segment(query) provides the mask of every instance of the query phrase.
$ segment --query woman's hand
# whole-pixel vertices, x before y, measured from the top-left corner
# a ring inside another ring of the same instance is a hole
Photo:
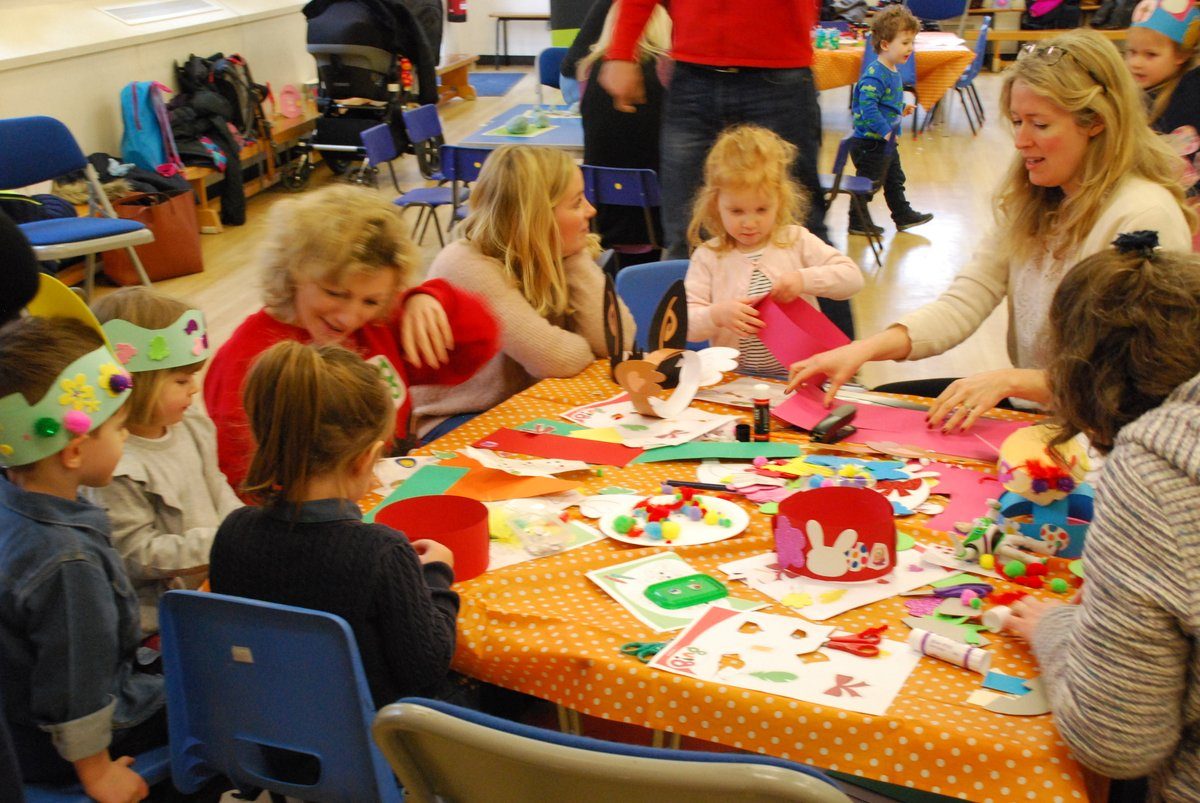
[[[1067,604],[1060,600],[1042,600],[1032,596],[1027,596],[1018,600],[1011,605],[1011,614],[1005,626],[1007,630],[1027,642],[1031,642],[1035,631],[1040,621],[1046,612],[1056,607]]]
[[[789,381],[785,391],[792,392],[811,378],[824,375],[829,378],[830,384],[823,401],[827,407],[832,405],[836,392],[841,386],[854,377],[863,364],[869,361],[872,357],[864,341],[856,341],[828,351],[816,354],[806,359],[795,362],[789,368]]]
[[[785,275],[774,282],[770,295],[773,300],[780,304],[786,304],[799,298],[805,291],[805,282],[802,272],[794,272]]]
[[[753,304],[754,299],[746,297],[713,303],[709,308],[712,321],[718,327],[729,329],[744,337],[753,336],[765,325]]]
[[[449,363],[449,353],[454,347],[454,339],[445,310],[437,299],[426,293],[414,293],[405,300],[401,324],[401,345],[406,359],[416,367],[437,368]]]
[[[1006,397],[1013,396],[1044,404],[1048,403],[1050,395],[1044,371],[1031,369],[1002,369],[978,374],[955,381],[937,398],[927,414],[927,424],[931,428],[940,426],[943,432],[951,432],[956,429],[969,430],[983,413],[987,412]]]

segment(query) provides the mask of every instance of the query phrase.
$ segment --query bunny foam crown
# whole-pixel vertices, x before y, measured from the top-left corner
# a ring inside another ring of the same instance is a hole
[[[171,324],[160,329],[148,329],[121,319],[113,319],[103,324],[103,330],[108,340],[112,343],[114,352],[124,367],[132,373],[155,370],[185,367],[205,360],[210,354],[204,314],[199,310],[189,309]]]

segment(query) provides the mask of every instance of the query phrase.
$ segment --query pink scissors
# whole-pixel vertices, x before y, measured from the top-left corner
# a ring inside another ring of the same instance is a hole
[[[839,650],[863,657],[876,657],[880,651],[878,646],[882,639],[882,633],[889,629],[887,624],[865,629],[859,633],[832,637],[827,640],[824,646],[831,649]]]

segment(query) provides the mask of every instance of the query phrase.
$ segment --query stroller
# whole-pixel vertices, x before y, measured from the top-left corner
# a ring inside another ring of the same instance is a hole
[[[436,52],[430,45],[430,33],[441,47],[440,13],[435,22],[437,30],[427,31],[403,0],[312,0],[302,10],[308,20],[307,48],[318,64],[318,109],[320,113],[313,134],[298,146],[302,157],[282,176],[285,186],[296,191],[304,186],[316,166],[311,154],[316,151],[337,175],[365,156],[360,137],[362,131],[384,122],[390,125],[398,152],[411,152],[401,114],[406,103],[414,100],[420,104],[437,103]],[[415,93],[400,85],[399,59],[406,58],[412,65]],[[431,23],[430,15],[421,15],[426,25]]]

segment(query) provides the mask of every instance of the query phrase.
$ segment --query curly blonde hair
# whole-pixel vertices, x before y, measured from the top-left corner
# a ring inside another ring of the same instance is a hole
[[[784,228],[801,220],[807,214],[809,198],[789,170],[798,155],[798,149],[767,128],[751,124],[741,124],[724,130],[709,152],[704,164],[704,185],[697,194],[687,235],[691,247],[697,246],[710,237],[715,237],[715,251],[726,251],[736,247],[736,240],[723,228],[719,208],[719,196],[722,191],[761,191],[777,202],[777,215],[771,240],[780,246],[788,245],[784,238]]]
[[[1174,389],[1200,372],[1200,256],[1156,249],[1150,254],[1107,249],[1074,265],[1058,286],[1051,305],[1049,328],[1051,353],[1055,355],[1048,369],[1058,430],[1054,443],[1060,445],[1082,431],[1100,452],[1110,452],[1120,429],[1163,402]]]
[[[1018,81],[1054,105],[1072,114],[1077,126],[1088,130],[1101,123],[1102,128],[1088,143],[1081,170],[1080,190],[1068,199],[1061,188],[1032,185],[1021,154],[1015,154],[1006,177],[998,191],[996,208],[1004,236],[1018,258],[1033,259],[1044,249],[1058,258],[1072,251],[1092,229],[1116,185],[1127,176],[1139,176],[1171,191],[1190,225],[1194,227],[1196,216],[1186,201],[1178,158],[1149,127],[1140,93],[1114,44],[1093,30],[1071,30],[1039,46],[1031,56],[1021,58],[1005,72],[1001,98],[1002,113],[1009,115],[1013,87]],[[1058,60],[1042,57],[1054,47],[1066,55]]]
[[[539,315],[561,320],[570,314],[569,294],[563,261],[561,236],[555,217],[555,206],[566,196],[572,179],[579,174],[579,169],[569,155],[557,149],[524,145],[505,145],[496,149],[488,156],[472,189],[469,214],[460,227],[460,234],[481,253],[500,262],[503,270]],[[594,257],[600,252],[598,236],[591,234],[586,248]]]
[[[313,192],[277,203],[269,212],[266,237],[261,246],[258,258],[261,273],[264,305],[280,318],[289,319],[294,312],[294,299],[297,285],[305,280],[341,283],[349,276],[360,274],[372,275],[386,271],[395,275],[397,291],[418,283],[422,274],[419,252],[406,232],[397,207],[370,189],[349,185],[328,185]],[[385,317],[390,310],[390,303],[380,310],[380,317]]]

